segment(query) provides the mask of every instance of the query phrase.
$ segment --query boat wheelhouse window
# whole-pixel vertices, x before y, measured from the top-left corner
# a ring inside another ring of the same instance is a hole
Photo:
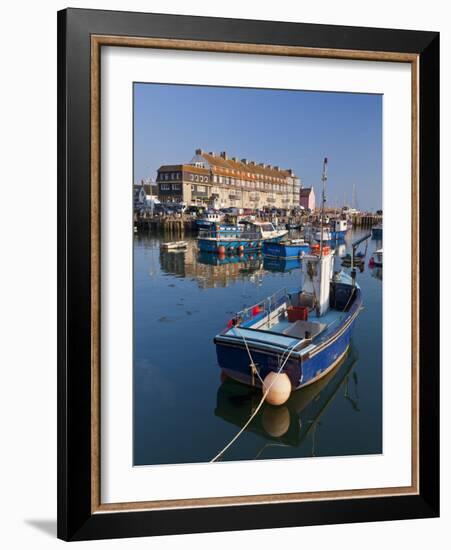
[[[274,228],[272,224],[268,223],[266,224],[261,225],[261,230],[264,231],[274,231]]]

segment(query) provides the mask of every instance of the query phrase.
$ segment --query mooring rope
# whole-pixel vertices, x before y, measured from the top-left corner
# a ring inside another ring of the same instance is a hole
[[[241,429],[223,449],[210,461],[211,463],[215,462],[224,454],[246,429],[257,414],[262,406],[270,390],[276,379],[275,377],[264,393],[261,400],[252,414],[248,420]],[[278,370],[276,374],[280,374],[282,370],[287,362],[291,354],[299,342],[296,341],[291,348],[286,358]],[[254,364],[253,361],[252,359],[252,364]]]
[[[244,335],[240,330],[239,334],[243,339],[250,361],[250,365],[253,373],[256,373],[259,379],[263,386],[263,381],[257,368],[255,362],[254,364],[253,358],[250,352],[246,339]],[[238,326],[234,328],[238,331]]]

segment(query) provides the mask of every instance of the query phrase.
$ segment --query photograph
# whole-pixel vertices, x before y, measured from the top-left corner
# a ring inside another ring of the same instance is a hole
[[[133,466],[272,460],[283,467],[282,460],[383,454],[383,201],[391,198],[382,195],[383,94],[133,82],[133,174],[129,183],[133,248]]]

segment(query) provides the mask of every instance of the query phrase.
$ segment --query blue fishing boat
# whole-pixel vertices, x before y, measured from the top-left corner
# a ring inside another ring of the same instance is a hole
[[[303,288],[289,290],[283,289],[265,300],[236,314],[221,333],[215,337],[218,363],[228,376],[249,385],[260,386],[270,373],[285,374],[290,382],[292,391],[317,381],[339,363],[348,350],[354,323],[362,308],[361,290],[355,279],[343,272],[332,274],[333,254],[325,256],[308,255],[303,260],[303,270],[307,276]]]
[[[381,240],[382,240],[383,236],[383,228],[382,224],[378,224],[374,226],[373,226],[371,230],[372,239]]]
[[[295,239],[285,240],[285,239],[278,242],[265,242],[263,245],[263,254],[268,257],[291,259],[300,258],[310,251],[310,245],[302,239]]]
[[[277,242],[283,238],[289,232],[285,229],[281,230],[275,228],[271,222],[264,222],[248,221],[235,225],[216,225],[209,230],[200,230],[198,237],[198,246],[200,251],[217,253],[222,254],[228,252],[233,252],[257,249],[262,248],[264,241]]]
[[[318,381],[335,367],[345,356],[349,347],[354,324],[362,308],[362,297],[360,288],[355,279],[356,273],[355,268],[350,275],[342,271],[334,273],[334,252],[321,241],[319,245],[313,245],[310,252],[303,257],[301,287],[292,290],[282,289],[273,295],[232,317],[222,332],[215,337],[218,364],[228,376],[246,384],[263,388],[267,399],[273,404],[283,404],[289,397],[291,392]],[[321,229],[324,212],[327,158],[323,165],[323,204],[321,216]],[[273,394],[269,393],[274,385]]]

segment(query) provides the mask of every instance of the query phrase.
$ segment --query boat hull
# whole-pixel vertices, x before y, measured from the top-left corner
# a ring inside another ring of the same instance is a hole
[[[226,238],[221,237],[213,238],[198,238],[198,247],[201,252],[218,252],[219,247],[224,247],[226,251],[231,252],[236,250],[241,247],[245,250],[256,250],[262,248],[264,242],[278,242],[285,236],[283,235],[267,239],[243,239],[230,237]]]
[[[361,291],[342,323],[320,340],[314,342],[311,351],[297,353],[293,352],[289,357],[281,371],[289,377],[293,390],[306,386],[320,379],[334,368],[345,355],[349,347],[355,321],[361,309]],[[248,347],[254,363],[257,367],[259,375],[262,380],[271,372],[278,372],[289,353],[289,349],[273,349],[269,346],[262,347],[254,344],[247,339],[247,347],[241,339],[232,342],[218,335],[215,339],[218,363],[228,376],[248,385],[261,386],[259,377],[251,372]]]
[[[310,246],[307,244],[301,244],[297,245],[289,244],[285,244],[278,242],[265,242],[263,246],[263,252],[265,256],[277,258],[292,259],[297,259],[310,251]]]

